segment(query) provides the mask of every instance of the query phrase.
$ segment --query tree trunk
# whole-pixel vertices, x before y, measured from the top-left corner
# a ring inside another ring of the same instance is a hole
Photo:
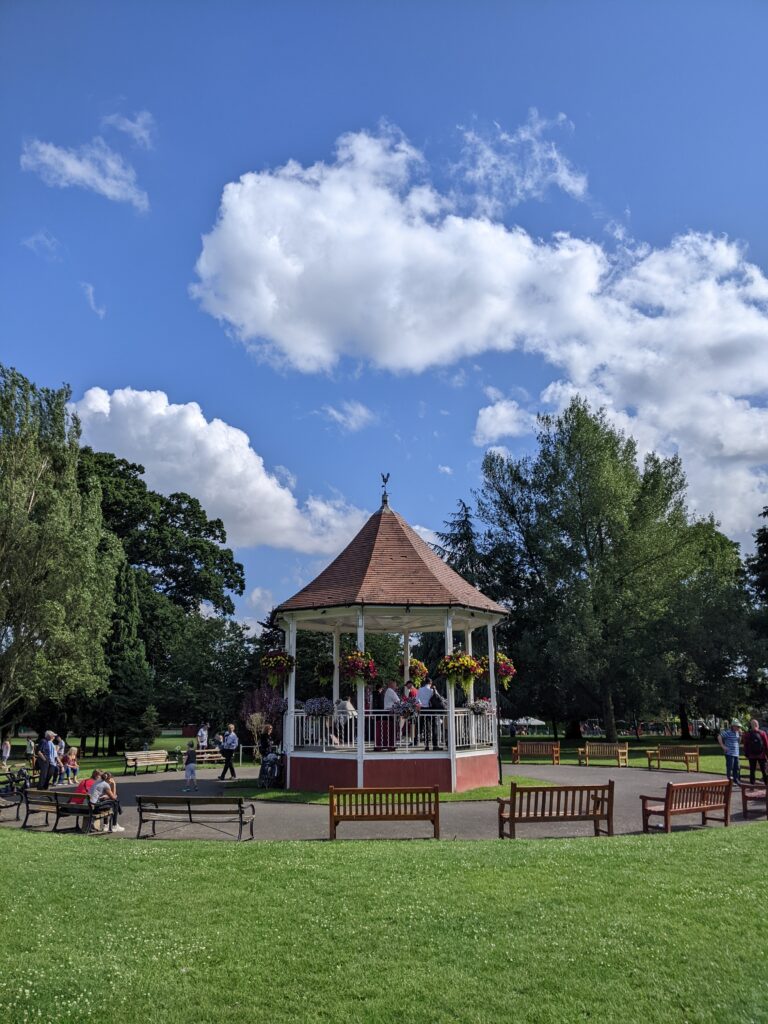
[[[581,724],[579,719],[570,719],[566,725],[565,738],[566,739],[582,740],[581,728]]]
[[[87,734],[84,733],[81,737],[79,752],[80,758],[84,758],[87,753]]]
[[[609,687],[606,686],[603,690],[603,718],[606,737],[606,741],[613,743],[618,742],[618,738],[612,693]]]
[[[681,702],[678,709],[679,711],[681,734],[681,739],[691,739],[690,724],[685,704]]]
[[[116,748],[116,738],[114,734],[110,734],[108,740],[108,756],[116,756],[117,751]]]
[[[99,754],[100,729],[97,726],[94,730],[94,743],[93,756],[98,758]]]
[[[553,738],[556,742],[559,738],[558,733],[558,727],[557,720],[553,718],[552,723],[552,730]]]

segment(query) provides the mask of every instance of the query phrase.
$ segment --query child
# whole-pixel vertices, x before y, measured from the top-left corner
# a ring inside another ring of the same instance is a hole
[[[0,749],[0,764],[4,769],[8,767],[8,762],[11,755],[11,745],[8,736],[5,736],[2,742],[2,746]]]
[[[185,786],[182,792],[189,792],[192,788],[196,793],[198,789],[196,778],[196,772],[197,754],[194,741],[189,741],[185,755]]]
[[[76,785],[79,766],[77,761],[78,753],[78,748],[73,746],[67,752],[62,759],[66,779],[66,783]]]

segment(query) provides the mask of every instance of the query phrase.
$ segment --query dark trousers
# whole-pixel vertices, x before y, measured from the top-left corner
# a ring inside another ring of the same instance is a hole
[[[759,758],[750,758],[748,760],[749,766],[750,784],[754,785],[756,778],[756,770],[759,765],[763,780],[764,783],[768,784],[768,774],[767,767],[768,763],[765,757]]]
[[[39,780],[38,785],[38,789],[46,789],[48,788],[55,770],[55,766],[51,764],[47,761],[41,763]]]
[[[233,764],[233,760],[235,752],[236,751],[224,748],[221,752],[224,759],[224,764],[220,778],[220,780],[224,780],[226,776],[228,770],[232,778],[236,778],[236,775]]]

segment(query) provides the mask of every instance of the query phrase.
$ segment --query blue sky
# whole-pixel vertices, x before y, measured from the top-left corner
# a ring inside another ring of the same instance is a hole
[[[413,523],[434,531],[479,482],[481,456],[493,444],[516,454],[531,450],[535,413],[556,410],[578,390],[638,438],[642,450],[681,451],[697,512],[714,512],[731,536],[747,541],[766,499],[768,451],[768,238],[766,234],[766,9],[763,3],[456,3],[200,3],[7,3],[0,9],[3,331],[0,358],[42,384],[71,383],[87,441],[144,463],[152,486],[195,492],[225,522],[247,568],[248,592],[238,611],[251,619],[293,592],[331,558],[378,503],[379,471],[390,471],[392,504]]]

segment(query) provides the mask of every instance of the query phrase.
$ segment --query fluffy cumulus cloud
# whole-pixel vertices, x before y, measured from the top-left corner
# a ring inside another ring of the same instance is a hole
[[[138,187],[136,170],[107,144],[102,137],[97,136],[90,142],[76,149],[69,149],[36,139],[27,140],[24,144],[20,160],[22,169],[37,173],[45,184],[54,187],[81,187],[95,192],[113,201],[130,203],[137,209],[144,212],[150,208],[147,193]]]
[[[207,420],[197,403],[172,404],[164,392],[119,389],[112,392],[92,387],[74,407],[82,423],[84,442],[99,450],[107,450],[145,466],[148,486],[165,494],[183,490],[198,498],[210,516],[222,518],[230,543],[236,546],[266,545],[308,553],[331,555],[338,552],[364,523],[367,514],[337,498],[331,499],[312,496],[301,506],[290,488],[266,468],[244,432],[218,419]]]
[[[601,242],[564,233],[543,239],[494,217],[504,161],[475,175],[479,210],[486,195],[485,214],[466,215],[467,203],[432,187],[423,155],[394,129],[345,135],[338,141],[334,159],[305,167],[293,161],[271,170],[249,173],[224,188],[217,224],[204,239],[193,292],[200,304],[261,355],[305,372],[327,371],[345,356],[396,372],[418,372],[491,351],[533,352],[551,365],[553,382],[540,399],[556,408],[577,390],[599,404],[638,438],[642,447],[682,453],[698,509],[714,509],[727,528],[738,533],[753,528],[757,510],[766,500],[768,449],[768,280],[737,241],[692,231],[657,249],[616,238]],[[544,143],[544,132],[535,120],[505,143],[517,160],[528,151],[532,185],[518,188],[533,195],[554,184],[580,198],[587,182]],[[527,409],[496,395],[479,414],[474,437],[481,445],[529,430],[536,403]]]

